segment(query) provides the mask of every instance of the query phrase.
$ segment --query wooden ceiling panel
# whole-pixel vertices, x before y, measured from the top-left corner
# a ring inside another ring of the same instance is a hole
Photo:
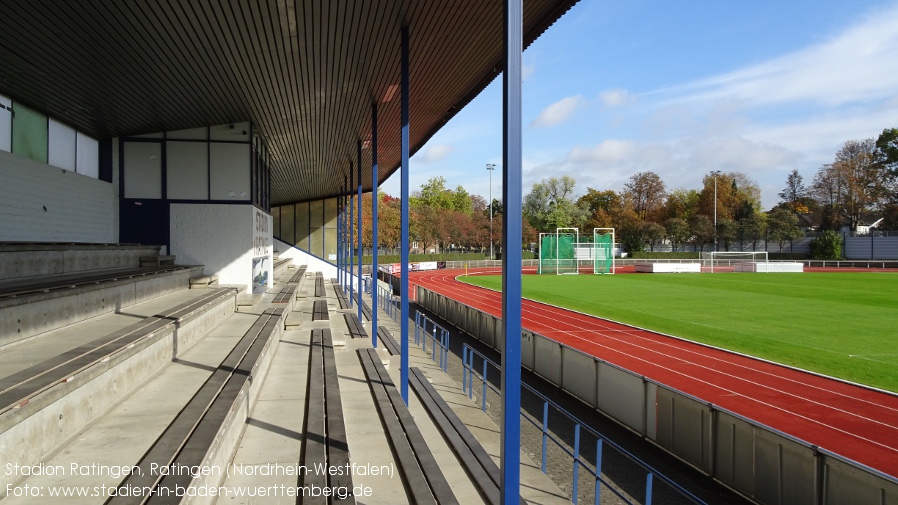
[[[371,103],[378,106],[379,158],[378,181],[383,181],[398,168],[400,157],[399,63],[399,29],[404,23],[411,28],[411,145],[413,153],[502,71],[503,0],[382,0],[376,1],[322,0],[70,0],[32,0],[4,4],[4,35],[0,39],[0,93],[35,108],[96,138],[109,138],[252,120],[267,142],[271,156],[273,205],[331,197],[343,192],[350,169],[356,164],[356,143],[371,140]],[[574,4],[577,0],[525,0],[524,31],[527,46]],[[372,180],[370,147],[363,153],[363,187],[370,189]]]

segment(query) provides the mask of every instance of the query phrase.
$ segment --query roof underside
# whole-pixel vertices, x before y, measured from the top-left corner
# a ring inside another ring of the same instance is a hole
[[[503,67],[503,0],[388,0],[368,1],[346,0],[200,0],[68,1],[34,0],[4,3],[4,32],[0,39],[0,92],[96,138],[119,137],[252,120],[268,145],[271,157],[272,205],[317,199],[339,195],[356,157],[356,142],[371,140],[371,103],[378,104],[379,182],[398,169],[400,158],[400,118],[398,86],[400,77],[400,26],[410,26],[411,106],[410,142],[413,153],[498,75]],[[525,46],[530,43],[572,6],[577,0],[525,0],[524,5]],[[363,187],[371,188],[370,149],[364,150]]]

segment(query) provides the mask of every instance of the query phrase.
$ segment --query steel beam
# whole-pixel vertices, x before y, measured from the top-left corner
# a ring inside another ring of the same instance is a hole
[[[377,145],[378,140],[377,119],[377,104],[373,102],[371,107],[372,117],[372,138],[371,143],[372,155],[372,275],[371,298],[372,302],[371,311],[371,331],[372,347],[377,349],[377,314],[378,310],[377,293],[378,263],[378,172]]]
[[[409,172],[409,29],[406,25],[401,30],[401,78],[400,82],[401,104],[401,224],[400,292],[401,294],[400,309],[401,342],[400,391],[403,399],[407,406],[409,401],[408,391],[409,355],[408,341],[409,323],[409,273],[408,269],[409,261]]]
[[[501,473],[501,504],[508,505],[520,503],[521,330],[522,206],[522,61],[523,39],[523,9],[522,0],[505,0],[505,71],[503,77],[503,214],[502,267],[503,277],[502,314],[504,326],[504,342],[502,352],[502,373],[501,384],[502,392],[500,465]]]

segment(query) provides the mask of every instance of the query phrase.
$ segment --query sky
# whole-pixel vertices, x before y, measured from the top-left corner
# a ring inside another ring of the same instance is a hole
[[[845,141],[875,138],[886,128],[898,127],[898,1],[866,0],[753,0],[629,1],[582,0],[526,50],[523,56],[523,173],[524,195],[540,180],[567,175],[577,180],[576,196],[584,194],[588,188],[620,191],[633,173],[648,171],[657,173],[669,189],[700,189],[702,177],[714,170],[745,172],[760,185],[764,210],[776,205],[789,173],[796,168],[809,186],[819,166],[831,162]],[[410,160],[410,187],[413,192],[432,177],[443,176],[451,189],[461,185],[470,193],[501,199],[502,159],[502,79],[497,79],[448,123]],[[400,195],[399,170],[381,186],[389,195]],[[490,180],[487,163],[498,165]]]

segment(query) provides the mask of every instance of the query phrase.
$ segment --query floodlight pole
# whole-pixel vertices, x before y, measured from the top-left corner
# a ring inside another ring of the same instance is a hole
[[[711,173],[714,178],[714,250],[719,251],[718,237],[717,220],[717,179],[721,172],[722,171],[712,171]]]
[[[485,168],[489,171],[490,178],[489,189],[489,207],[490,229],[490,260],[494,260],[493,241],[493,215],[491,189],[492,185],[491,180],[492,171],[494,171],[497,165],[488,163]]]

